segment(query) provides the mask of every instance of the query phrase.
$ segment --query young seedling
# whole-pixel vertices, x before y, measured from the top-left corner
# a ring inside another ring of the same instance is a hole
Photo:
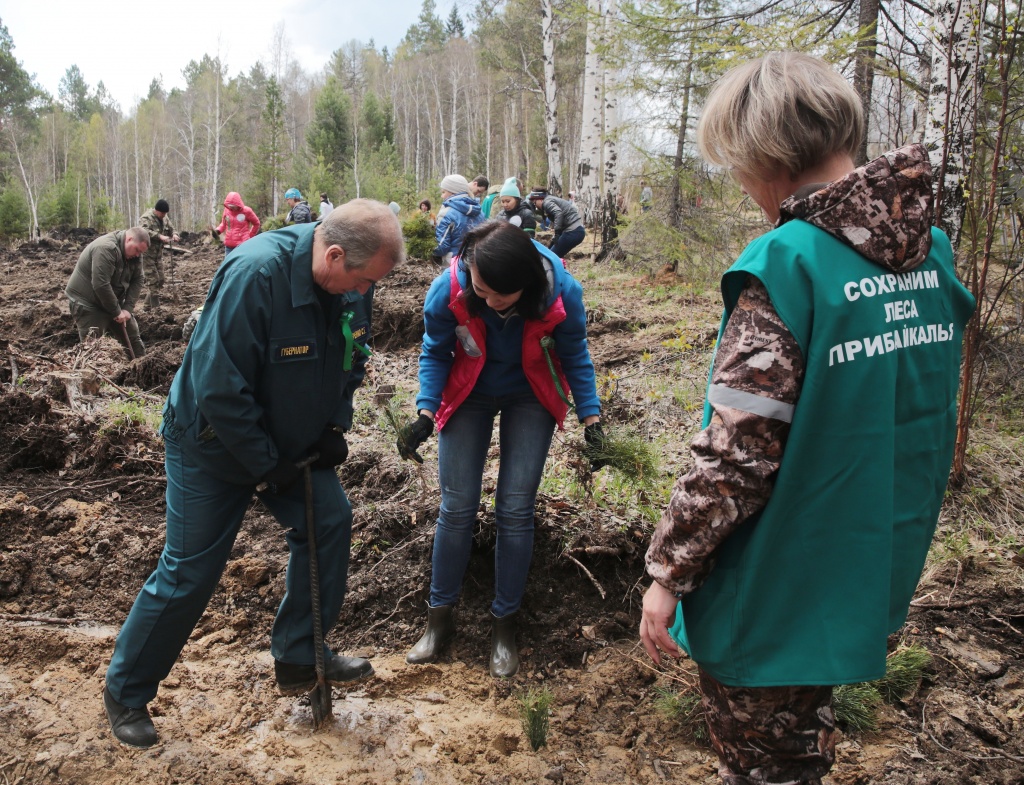
[[[527,690],[519,696],[521,718],[524,731],[534,752],[547,744],[547,737],[549,726],[550,707],[553,699],[551,692],[545,688],[535,690],[531,688]]]

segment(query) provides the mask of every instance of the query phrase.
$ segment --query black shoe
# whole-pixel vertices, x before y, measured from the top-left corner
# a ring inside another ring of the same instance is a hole
[[[279,692],[285,696],[302,694],[311,691],[317,683],[315,665],[295,665],[275,660],[275,675]],[[326,679],[330,687],[356,682],[374,675],[372,664],[366,659],[349,657],[341,655],[333,655],[326,663]]]
[[[137,748],[148,748],[157,743],[158,737],[148,711],[145,707],[140,709],[126,707],[113,699],[106,687],[103,688],[103,699],[106,715],[114,735],[122,744]]]

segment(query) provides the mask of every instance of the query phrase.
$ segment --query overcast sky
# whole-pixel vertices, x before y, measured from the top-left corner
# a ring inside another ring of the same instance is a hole
[[[200,60],[204,54],[220,56],[232,78],[261,60],[268,63],[275,29],[282,21],[291,56],[309,73],[321,71],[334,51],[352,39],[393,50],[419,15],[423,0],[238,0],[218,3],[213,0],[171,0],[164,2],[117,0],[15,0],[5,3],[0,18],[13,40],[15,56],[41,87],[56,98],[60,81],[69,67],[77,64],[92,92],[100,80],[126,113],[147,94],[152,78],[161,77],[165,89],[183,86],[182,69],[192,60]],[[436,0],[438,15],[446,19],[452,5],[451,0]]]

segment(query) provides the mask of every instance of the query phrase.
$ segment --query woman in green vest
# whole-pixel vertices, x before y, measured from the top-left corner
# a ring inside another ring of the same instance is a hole
[[[889,635],[903,625],[934,532],[952,458],[962,331],[975,302],[955,276],[949,239],[932,224],[931,166],[924,146],[910,145],[856,168],[853,161],[866,129],[860,99],[848,82],[823,61],[796,53],[773,53],[727,72],[710,94],[697,131],[701,154],[712,164],[727,168],[775,227],[749,245],[723,277],[724,314],[706,398],[704,428],[693,442],[694,467],[678,480],[645,559],[653,582],[644,599],[641,638],[652,659],[686,650],[699,667],[702,695],[723,781],[733,785],[760,783],[820,783],[834,762],[833,686],[883,677]]]

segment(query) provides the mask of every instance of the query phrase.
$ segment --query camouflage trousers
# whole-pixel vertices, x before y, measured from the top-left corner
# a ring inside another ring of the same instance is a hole
[[[719,682],[700,669],[700,686],[712,743],[720,759],[719,774],[725,785],[821,785],[822,779],[830,770],[835,760],[835,722],[831,706],[832,686],[756,687],[730,687]]]
[[[154,255],[146,254],[143,258],[146,281],[150,287],[150,291],[155,291],[159,292],[164,286],[165,280],[164,266],[161,254]]]

